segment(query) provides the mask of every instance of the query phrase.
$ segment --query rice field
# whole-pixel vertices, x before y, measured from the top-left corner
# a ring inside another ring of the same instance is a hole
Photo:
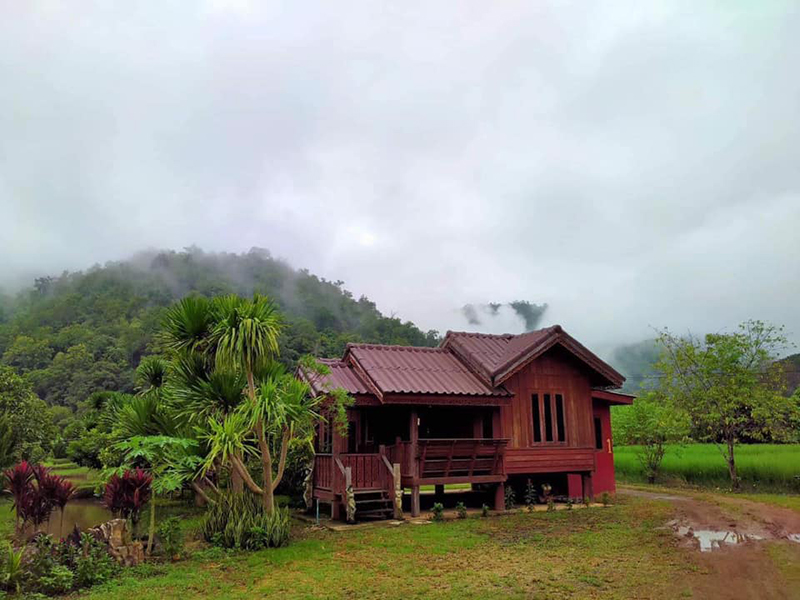
[[[753,444],[737,446],[735,455],[738,473],[744,489],[765,491],[767,490],[800,493],[800,445]],[[660,482],[681,483],[706,487],[729,487],[729,477],[726,463],[719,450],[714,444],[689,444],[681,446],[670,444],[662,462]],[[637,446],[617,446],[615,450],[615,470],[619,481],[642,482],[646,480],[640,463],[637,457]]]

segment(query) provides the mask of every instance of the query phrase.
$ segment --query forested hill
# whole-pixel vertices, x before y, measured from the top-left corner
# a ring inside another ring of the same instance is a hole
[[[94,267],[86,271],[36,279],[34,287],[13,297],[0,297],[0,363],[10,365],[29,380],[40,397],[50,404],[74,407],[96,390],[133,391],[133,371],[142,356],[154,351],[154,334],[158,329],[165,306],[192,292],[208,296],[229,293],[249,295],[255,292],[267,294],[279,304],[288,323],[281,340],[282,360],[291,364],[305,352],[327,357],[339,355],[348,341],[435,346],[439,340],[437,331],[423,332],[412,323],[382,315],[373,302],[364,297],[355,300],[339,281],[327,281],[272,257],[267,250],[254,249],[245,254],[207,253],[192,247],[182,252],[166,251],[141,253],[128,260]]]

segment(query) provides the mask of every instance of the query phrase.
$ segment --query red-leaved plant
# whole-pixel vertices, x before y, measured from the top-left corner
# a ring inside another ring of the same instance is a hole
[[[48,520],[55,508],[60,508],[63,516],[63,509],[74,494],[74,487],[72,483],[60,476],[53,473],[47,468],[40,465],[30,465],[26,460],[22,462],[4,472],[4,487],[11,493],[17,521],[17,533],[20,534],[26,525],[31,524],[35,530],[43,523]]]
[[[122,476],[114,474],[105,485],[104,504],[113,514],[126,518],[130,518],[134,526],[138,521],[141,510],[151,498],[151,490],[152,476],[141,469],[126,470]]]

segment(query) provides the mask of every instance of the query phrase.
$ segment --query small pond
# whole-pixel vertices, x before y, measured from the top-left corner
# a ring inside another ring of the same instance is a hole
[[[96,526],[113,518],[111,513],[98,499],[77,499],[69,502],[65,508],[63,518],[60,510],[54,510],[46,531],[57,538],[64,537],[70,534],[76,525],[82,530]]]

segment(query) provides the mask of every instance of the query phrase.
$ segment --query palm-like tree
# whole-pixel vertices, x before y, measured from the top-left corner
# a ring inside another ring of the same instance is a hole
[[[230,295],[217,298],[213,301],[212,312],[214,316],[214,322],[209,341],[215,355],[217,366],[223,369],[243,371],[247,377],[248,391],[251,401],[255,398],[254,374],[257,370],[265,368],[279,352],[278,339],[282,326],[282,320],[275,304],[265,296],[256,294],[251,301],[234,295]]]
[[[278,339],[282,325],[280,315],[275,304],[267,297],[256,294],[251,301],[232,295],[215,298],[212,309],[214,323],[209,340],[209,346],[213,352],[217,368],[243,372],[246,378],[249,409],[253,412],[257,406],[255,372],[268,368],[279,350]],[[273,490],[272,457],[264,420],[254,419],[250,423],[260,450],[264,483],[262,493],[265,508],[269,511],[274,509]],[[246,469],[239,468],[241,461],[234,461],[235,469],[254,492],[259,486],[252,486]]]
[[[211,302],[207,298],[200,296],[188,296],[179,301],[167,310],[163,323],[164,327],[160,338],[165,348],[172,351],[195,350],[202,352],[207,349],[209,336],[214,324]]]
[[[313,428],[314,420],[319,417],[315,411],[318,400],[311,393],[310,386],[284,370],[282,366],[278,365],[270,369],[261,381],[253,403],[245,403],[235,412],[229,415],[220,423],[210,419],[209,424],[210,432],[208,436],[210,448],[206,463],[207,469],[217,460],[229,460],[252,492],[262,495],[264,506],[268,512],[274,510],[274,492],[283,477],[289,443],[295,437],[308,435]],[[258,485],[250,475],[240,457],[253,450],[248,441],[254,438],[258,446],[262,467],[262,485]],[[277,471],[273,474],[272,448],[278,452]]]

